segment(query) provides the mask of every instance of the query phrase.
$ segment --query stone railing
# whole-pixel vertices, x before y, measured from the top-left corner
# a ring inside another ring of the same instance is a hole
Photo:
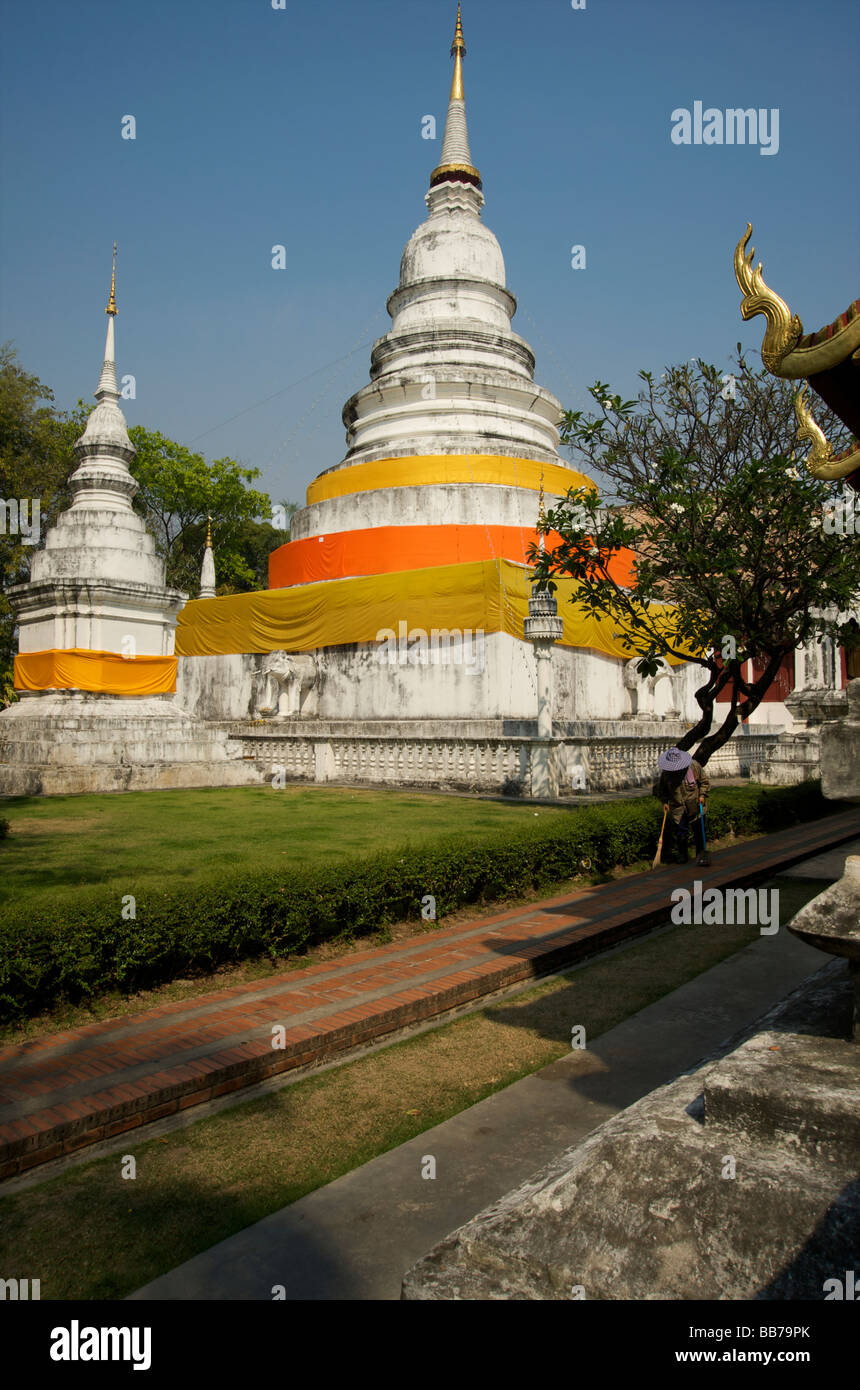
[[[328,729],[298,734],[294,727],[277,733],[272,726],[230,730],[242,746],[244,760],[253,760],[266,780],[333,782],[479,791],[507,791],[530,796],[537,741],[528,736],[468,736],[391,734],[337,733]],[[592,792],[651,785],[655,779],[658,754],[674,742],[666,734],[647,733],[614,737],[564,737],[551,741],[551,755],[558,795],[567,796],[577,789]],[[745,776],[766,760],[767,752],[776,742],[778,731],[735,737],[708,763],[712,774],[722,778]]]

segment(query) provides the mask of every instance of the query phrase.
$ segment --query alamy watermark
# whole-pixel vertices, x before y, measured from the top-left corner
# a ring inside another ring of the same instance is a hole
[[[671,921],[677,925],[759,925],[760,935],[773,935],[779,931],[779,889],[708,889],[703,892],[703,882],[695,879],[692,892],[685,888],[676,888],[669,897],[675,905],[671,911]]]
[[[40,1279],[18,1278],[0,1278],[0,1301],[17,1301],[40,1300]]]
[[[850,535],[860,535],[860,496],[845,496],[822,503],[822,514],[821,525],[824,534],[845,536]]]
[[[671,112],[672,128],[670,134],[671,142],[677,145],[759,145],[759,155],[776,155],[779,149],[779,109],[729,108],[724,111],[716,108],[703,108],[703,102],[695,100],[691,111],[687,108],[677,108]]]
[[[81,1326],[77,1319],[72,1319],[69,1327],[57,1326],[51,1332],[50,1358],[54,1361],[132,1361],[134,1371],[150,1369],[151,1363],[151,1327],[112,1327]]]
[[[381,664],[406,666],[463,665],[469,675],[481,673],[485,668],[485,632],[480,629],[436,629],[410,628],[406,621],[400,620],[397,631],[391,628],[382,629],[377,632],[375,640],[377,644],[376,660]]]
[[[0,497],[0,534],[21,535],[23,545],[38,545],[40,538],[40,499],[13,499],[5,500]]]

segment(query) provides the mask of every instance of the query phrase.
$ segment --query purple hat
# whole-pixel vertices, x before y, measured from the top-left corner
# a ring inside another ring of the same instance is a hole
[[[677,747],[673,747],[661,753],[658,759],[658,767],[661,771],[672,772],[682,771],[690,767],[692,760],[690,753]]]

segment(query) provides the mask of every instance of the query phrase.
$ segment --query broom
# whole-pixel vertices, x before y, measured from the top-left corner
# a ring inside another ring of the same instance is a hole
[[[664,810],[663,822],[661,828],[659,840],[656,854],[652,863],[652,869],[654,869],[660,864],[663,842],[663,838],[668,811]]]
[[[704,808],[701,801],[699,807],[703,849],[701,854],[696,862],[699,867],[710,867],[712,862],[707,850],[707,844],[704,815]]]

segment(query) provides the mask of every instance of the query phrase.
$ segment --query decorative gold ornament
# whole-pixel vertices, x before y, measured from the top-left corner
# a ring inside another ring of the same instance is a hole
[[[212,548],[212,540],[211,527],[212,519],[211,515],[207,514],[207,528],[206,547],[210,549]]]
[[[804,332],[800,318],[792,314],[784,300],[767,286],[763,279],[761,262],[754,270],[752,264],[756,251],[752,246],[747,257],[744,252],[752,234],[752,224],[748,222],[745,236],[739,241],[734,254],[734,268],[738,285],[744,295],[741,305],[742,316],[746,320],[758,314],[764,314],[767,324],[761,351],[762,360],[766,368],[775,375],[793,375],[780,369],[783,360],[796,345]]]
[[[432,181],[436,181],[440,176],[453,173],[463,173],[479,177],[477,169],[471,164],[453,162],[438,166],[433,170]]]
[[[106,309],[106,314],[115,316],[117,312],[115,292],[115,276],[117,249],[117,243],[113,242],[113,259],[109,303]]]
[[[860,361],[860,300],[855,300],[842,315],[818,332],[804,335],[801,321],[797,315],[793,315],[785,301],[764,283],[761,263],[753,270],[754,247],[746,257],[743,252],[752,233],[752,225],[748,223],[746,233],[735,249],[734,266],[737,282],[744,295],[741,305],[743,319],[748,319],[759,313],[765,314],[767,322],[761,353],[763,363],[771,373],[783,378],[808,378],[838,366],[846,360]]]
[[[811,475],[819,479],[833,480],[847,477],[860,466],[860,447],[855,446],[839,455],[834,455],[832,447],[813,417],[806,402],[807,387],[805,383],[795,395],[795,412],[798,423],[798,441],[808,440],[812,446],[805,460],[805,466]]]

